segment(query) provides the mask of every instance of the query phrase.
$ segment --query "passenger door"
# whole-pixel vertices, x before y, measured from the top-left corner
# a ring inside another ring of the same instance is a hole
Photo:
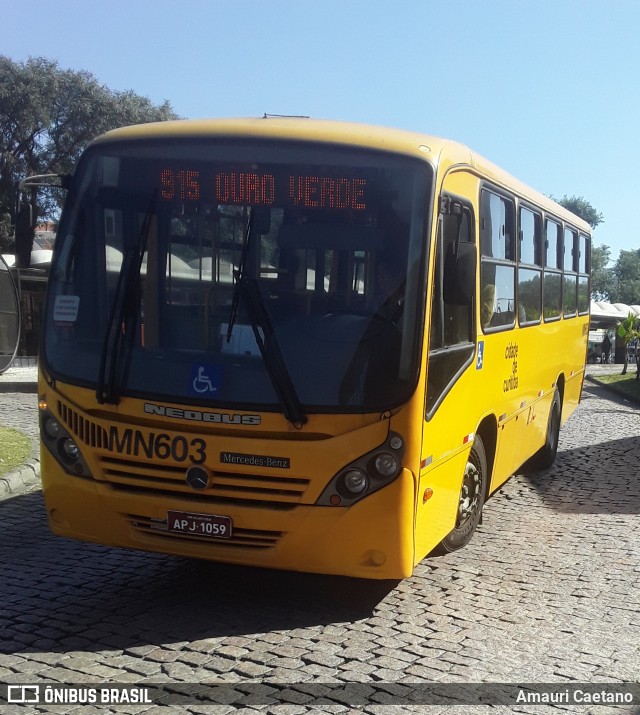
[[[443,192],[440,201],[430,320],[430,344],[428,356],[424,433],[416,519],[416,560],[420,559],[437,545],[455,526],[461,486],[472,432],[477,426],[477,413],[471,406],[474,399],[469,371],[475,373],[476,347],[475,307],[477,254],[474,210],[471,202],[459,194]],[[464,254],[471,259],[465,273],[466,285],[461,291],[460,276],[453,276],[460,269],[455,266],[456,257]]]

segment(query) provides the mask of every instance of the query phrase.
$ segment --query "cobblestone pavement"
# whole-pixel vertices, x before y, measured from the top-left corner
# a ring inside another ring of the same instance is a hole
[[[413,577],[401,582],[376,582],[239,568],[164,556],[123,551],[61,539],[48,533],[40,491],[0,501],[0,683],[178,683],[234,683],[236,696],[246,694],[242,706],[231,705],[228,690],[207,692],[211,700],[192,699],[172,706],[159,703],[117,706],[38,705],[8,712],[226,713],[235,710],[296,715],[308,712],[364,712],[379,715],[400,712],[449,712],[446,705],[412,705],[397,683],[459,682],[538,683],[639,682],[640,669],[640,480],[640,410],[587,383],[581,407],[563,429],[556,466],[536,477],[517,475],[486,503],[484,522],[469,547],[457,553],[421,562]],[[515,705],[458,705],[453,713],[558,712],[549,706]],[[362,697],[345,698],[323,684],[360,683]],[[554,707],[582,713],[613,713],[613,707],[559,704]],[[12,415],[31,408],[35,427],[35,395],[18,395]],[[637,697],[633,705],[619,705],[617,712],[640,714]],[[268,683],[291,684],[288,690],[275,696]],[[5,410],[0,415],[2,423],[12,423]]]
[[[34,390],[33,392],[20,392],[4,393],[0,392],[0,424],[17,429],[31,437],[34,447],[33,453],[36,453],[38,437],[37,408],[37,396]]]

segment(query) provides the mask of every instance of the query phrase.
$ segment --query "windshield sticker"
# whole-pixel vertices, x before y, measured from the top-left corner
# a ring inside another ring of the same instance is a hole
[[[219,395],[221,383],[222,369],[219,365],[197,363],[192,365],[189,389],[191,395],[198,396],[214,397]]]
[[[77,319],[79,306],[80,297],[76,295],[59,295],[55,298],[53,319],[55,325],[65,327],[73,325]]]

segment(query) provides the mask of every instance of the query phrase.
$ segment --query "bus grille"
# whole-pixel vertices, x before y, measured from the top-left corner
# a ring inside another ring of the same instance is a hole
[[[127,518],[131,527],[141,533],[162,539],[176,539],[218,546],[237,548],[264,549],[275,547],[283,536],[283,532],[277,531],[234,528],[231,539],[217,539],[204,536],[193,536],[168,531],[166,521],[161,519],[154,519],[143,516],[127,514]]]
[[[195,491],[185,482],[186,468],[143,463],[106,457],[100,457],[103,479],[122,490],[128,488],[185,494],[203,501],[234,503],[248,502],[252,505],[273,507],[280,503],[284,509],[301,503],[310,480],[276,476],[253,475],[241,473],[213,472],[210,488],[200,491]]]
[[[296,477],[280,474],[267,475],[217,471],[212,473],[211,486],[201,491],[194,491],[186,482],[186,466],[176,466],[153,462],[133,460],[99,454],[100,474],[94,476],[118,489],[141,493],[172,494],[202,502],[239,504],[280,509],[291,509],[302,502],[310,482],[307,478]],[[94,449],[108,450],[108,432],[102,425],[85,418],[59,400],[58,411],[60,419],[78,439]]]
[[[108,443],[108,437],[106,429],[100,425],[92,421],[85,418],[74,410],[62,402],[58,400],[58,414],[62,422],[64,422],[68,430],[72,432],[76,437],[89,446],[95,448],[106,448]]]

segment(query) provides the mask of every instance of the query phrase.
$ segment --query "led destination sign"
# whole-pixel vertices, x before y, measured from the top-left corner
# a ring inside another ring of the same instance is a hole
[[[292,173],[284,175],[280,174],[239,171],[220,171],[205,174],[199,170],[163,168],[160,172],[160,195],[164,201],[185,201],[212,200],[219,204],[229,204],[259,206],[289,206],[303,208],[340,209],[344,210],[365,211],[367,207],[366,197],[367,179],[344,176],[327,176]]]

